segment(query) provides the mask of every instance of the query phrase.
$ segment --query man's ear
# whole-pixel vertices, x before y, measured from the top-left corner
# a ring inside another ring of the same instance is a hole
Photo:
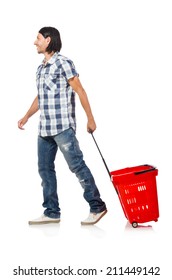
[[[46,39],[47,43],[49,44],[51,40],[51,37],[49,35]]]

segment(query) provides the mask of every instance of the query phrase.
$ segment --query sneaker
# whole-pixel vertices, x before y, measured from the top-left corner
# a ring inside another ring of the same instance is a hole
[[[44,214],[42,215],[38,218],[37,219],[31,220],[28,222],[30,226],[31,225],[38,225],[43,224],[54,223],[58,223],[60,222],[60,218],[50,218],[47,216],[45,216]]]
[[[91,213],[91,211],[89,215],[88,218],[81,222],[82,225],[92,225],[98,222],[107,212],[107,210],[105,210],[99,213]]]

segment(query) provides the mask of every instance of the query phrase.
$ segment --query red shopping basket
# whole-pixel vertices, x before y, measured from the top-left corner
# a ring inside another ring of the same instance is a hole
[[[111,179],[116,190],[118,194],[123,210],[126,217],[133,227],[137,227],[139,223],[143,223],[151,221],[158,221],[159,214],[158,199],[156,181],[156,176],[158,175],[158,171],[155,167],[148,165],[140,165],[142,166],[130,167],[111,172]]]
[[[158,221],[159,215],[158,199],[156,181],[156,177],[158,174],[158,170],[154,167],[150,165],[145,164],[140,166],[130,167],[110,172],[96,141],[92,133],[93,139],[96,145],[109,175],[117,193],[124,212],[125,216],[132,225],[133,227],[137,227],[139,223],[143,223],[151,221]]]

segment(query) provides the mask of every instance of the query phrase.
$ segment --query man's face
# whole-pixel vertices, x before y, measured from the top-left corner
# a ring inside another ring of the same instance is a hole
[[[34,43],[34,44],[37,48],[38,53],[41,54],[41,53],[43,54],[45,53],[47,48],[50,41],[50,37],[44,38],[44,36],[42,34],[38,33],[37,37]]]

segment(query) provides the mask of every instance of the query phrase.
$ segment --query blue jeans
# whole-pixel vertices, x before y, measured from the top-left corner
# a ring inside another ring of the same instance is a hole
[[[44,214],[49,217],[54,218],[59,218],[60,216],[59,200],[58,200],[56,175],[54,162],[58,148],[61,150],[68,165],[70,170],[76,175],[84,191],[83,195],[85,199],[89,204],[90,208],[90,212],[98,213],[106,210],[106,206],[100,197],[100,194],[96,185],[93,177],[89,169],[86,165],[83,159],[83,155],[79,147],[79,144],[76,138],[74,130],[70,128],[57,135],[44,137],[38,136],[38,168],[40,176],[42,180],[43,192],[43,196],[44,200],[42,205],[45,209]]]

